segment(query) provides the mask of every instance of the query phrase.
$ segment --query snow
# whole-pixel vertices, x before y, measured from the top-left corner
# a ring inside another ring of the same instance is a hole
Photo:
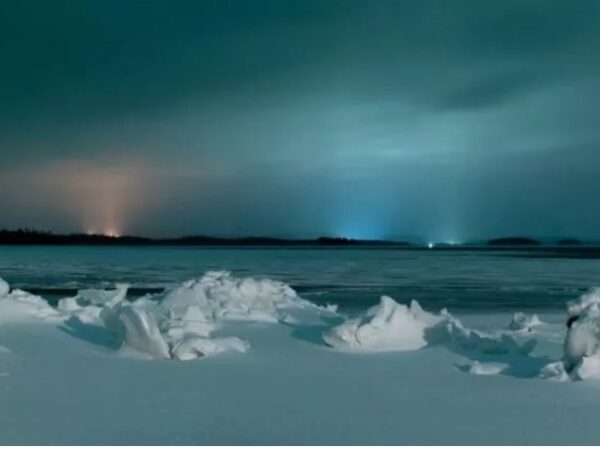
[[[533,328],[538,326],[542,324],[542,323],[537,314],[528,314],[521,312],[515,312],[508,326],[509,330],[521,332],[531,332]]]
[[[7,283],[0,279],[0,296],[0,322],[36,320],[47,320],[49,321],[61,319],[61,314],[51,307],[48,304],[43,298],[28,293],[18,289],[10,291]]]
[[[600,288],[593,288],[582,295],[578,301],[569,303],[567,309],[568,330],[564,342],[564,354],[562,360],[551,364],[542,371],[543,377],[561,381],[571,380],[583,380],[600,377]]]
[[[366,352],[408,351],[420,349],[429,345],[457,345],[462,348],[487,354],[513,354],[526,355],[530,353],[537,343],[535,339],[529,339],[522,344],[504,332],[498,336],[487,335],[481,332],[467,328],[457,319],[443,309],[438,315],[424,311],[416,300],[412,300],[409,307],[398,303],[390,297],[382,296],[379,304],[369,310],[362,316],[348,320],[324,333],[323,338],[328,345],[340,350]]]
[[[87,332],[85,325],[95,326],[104,330],[114,342],[114,346],[127,356],[155,359],[171,359],[188,360],[230,351],[245,352],[250,348],[248,343],[233,336],[214,336],[224,323],[235,321],[294,324],[299,322],[297,315],[307,311],[311,314],[333,316],[335,308],[330,305],[321,308],[299,297],[293,289],[284,283],[268,279],[236,278],[228,272],[209,272],[197,279],[187,281],[158,295],[148,295],[132,301],[127,299],[128,285],[122,284],[111,290],[88,289],[79,291],[75,297],[61,299],[53,312],[67,318],[66,324],[74,336]]]
[[[509,367],[506,363],[482,363],[478,361],[473,361],[469,369],[469,373],[476,375],[497,375],[501,373],[506,371]]]
[[[292,288],[284,283],[267,279],[237,278],[225,271],[216,271],[207,273],[199,279],[186,282],[174,289],[168,291],[162,298],[162,305],[173,312],[191,305],[198,306],[206,316],[214,320],[241,320],[276,323],[280,321],[287,310],[291,308],[317,308],[316,306],[300,298]]]
[[[333,347],[344,350],[387,351],[399,351],[416,350],[427,345],[425,334],[426,330],[438,324],[442,319],[424,312],[416,301],[411,302],[409,307],[397,303],[390,297],[382,296],[379,304],[368,311],[364,316],[349,320],[324,333],[323,338],[326,343]]]
[[[174,348],[172,352],[175,358],[185,361],[208,355],[213,355],[228,351],[236,351],[244,354],[249,348],[249,343],[235,337],[210,339],[198,337],[189,337],[179,342]]]
[[[128,300],[126,285],[109,290],[82,291],[52,308],[41,298],[6,287],[0,299],[0,358],[0,399],[10,408],[0,408],[0,444],[516,444],[594,444],[600,437],[594,418],[600,406],[600,380],[588,380],[599,371],[597,339],[598,307],[587,298],[568,334],[561,312],[544,313],[544,322],[524,335],[505,330],[510,318],[506,313],[464,314],[459,317],[444,310],[437,313],[425,312],[416,300],[404,305],[385,295],[376,306],[353,318],[308,303],[288,286],[277,281],[237,278],[225,272],[213,272],[157,295]],[[588,378],[585,383],[553,383],[548,380],[568,380]]]
[[[333,351],[317,341],[323,329],[330,327],[325,319],[318,325],[302,328],[302,334],[284,323],[262,326],[246,322],[230,322],[222,330],[252,344],[251,352],[241,353],[234,351],[181,363],[123,357],[112,350],[74,338],[50,323],[13,323],[0,327],[0,341],[14,350],[12,354],[0,355],[0,372],[11,373],[0,381],[0,395],[7,408],[0,408],[0,442],[7,444],[308,444],[569,444],[597,443],[600,436],[594,418],[600,405],[599,383],[552,383],[535,377],[523,378],[504,373],[480,377],[456,368],[466,358],[451,347],[441,345],[410,352],[359,354]],[[491,329],[503,329],[506,317],[461,317],[461,321],[488,323]],[[503,355],[488,355],[495,360],[476,359],[487,368]],[[545,351],[553,357],[561,355],[560,344]],[[565,327],[558,319],[553,327],[558,334]]]

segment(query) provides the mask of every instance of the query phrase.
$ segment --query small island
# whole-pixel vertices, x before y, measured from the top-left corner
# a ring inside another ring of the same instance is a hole
[[[502,237],[488,240],[487,245],[492,246],[534,246],[541,245],[541,242],[537,240],[525,237]]]

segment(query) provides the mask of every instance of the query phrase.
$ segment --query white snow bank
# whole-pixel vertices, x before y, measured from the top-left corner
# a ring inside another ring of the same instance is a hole
[[[368,310],[365,315],[347,321],[325,332],[322,339],[329,345],[340,350],[369,352],[417,350],[429,345],[444,344],[455,344],[466,350],[495,355],[506,354],[515,354],[526,355],[532,351],[536,344],[535,340],[531,339],[521,344],[509,335],[492,336],[464,327],[460,321],[449,314],[445,309],[438,314],[432,314],[423,310],[414,299],[409,306],[399,304],[389,297],[383,295],[378,305]]]
[[[564,344],[564,356],[562,360],[548,365],[541,372],[541,377],[559,380],[565,380],[569,378],[575,380],[581,380],[600,377],[600,288],[593,288],[581,296],[578,301],[569,303],[567,308],[568,314],[568,329]]]
[[[532,332],[534,328],[542,324],[542,322],[536,314],[528,314],[521,312],[514,313],[511,321],[508,326],[508,329],[512,331],[525,332]]]
[[[9,285],[5,281],[0,278],[0,321],[17,321],[42,320],[46,321],[53,320],[60,320],[63,316],[49,305],[44,299],[21,290],[17,289],[11,291]]]

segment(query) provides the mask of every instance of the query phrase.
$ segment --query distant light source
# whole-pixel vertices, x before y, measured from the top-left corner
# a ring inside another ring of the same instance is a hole
[[[120,235],[116,230],[112,229],[108,229],[104,234],[109,237],[113,238],[117,238],[121,236]]]
[[[434,244],[430,242],[430,243],[427,244],[427,246],[430,250],[431,249],[434,247]]]

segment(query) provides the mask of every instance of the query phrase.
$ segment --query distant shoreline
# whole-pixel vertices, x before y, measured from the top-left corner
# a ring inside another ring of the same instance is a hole
[[[527,250],[546,252],[574,253],[600,252],[600,243],[583,243],[574,239],[561,239],[549,244],[527,237],[506,237],[494,238],[484,242],[459,244],[441,243],[427,243],[387,240],[365,240],[340,237],[321,237],[314,239],[293,239],[270,237],[258,237],[254,236],[229,238],[208,236],[187,236],[172,238],[154,238],[134,236],[113,236],[94,234],[58,234],[26,229],[17,230],[0,230],[0,246],[147,246],[151,247],[170,246],[221,247],[267,248],[344,248],[418,250],[435,251],[504,251]]]

